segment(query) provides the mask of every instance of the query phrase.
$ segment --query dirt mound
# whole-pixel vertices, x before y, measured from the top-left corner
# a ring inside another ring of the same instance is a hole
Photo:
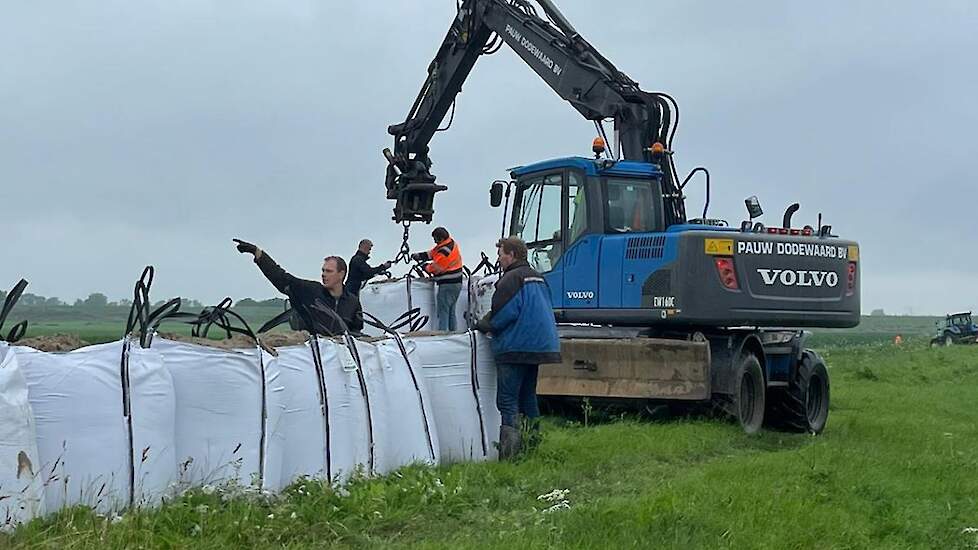
[[[38,336],[19,340],[16,344],[33,348],[41,351],[50,352],[63,352],[72,351],[90,345],[89,343],[81,339],[76,335],[64,334],[57,334],[46,336]]]
[[[165,332],[161,332],[158,336],[173,341],[196,344],[203,346],[226,350],[245,348],[255,348],[255,341],[245,335],[235,334],[229,339],[214,340],[216,339],[194,337],[180,334]]]
[[[166,332],[161,332],[159,336],[170,340],[194,344],[226,350],[255,347],[255,341],[245,335],[233,334],[231,338],[218,340],[207,338],[201,338]],[[304,331],[284,331],[264,334],[259,338],[266,349],[301,344],[308,340],[309,334]]]
[[[280,347],[303,344],[309,339],[309,333],[305,331],[278,331],[261,334],[262,341],[267,345],[273,347]]]

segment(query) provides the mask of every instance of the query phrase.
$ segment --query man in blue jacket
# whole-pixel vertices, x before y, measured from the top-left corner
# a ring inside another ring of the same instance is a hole
[[[544,278],[527,263],[527,247],[521,240],[511,237],[498,240],[497,246],[498,261],[504,272],[496,284],[490,312],[476,324],[476,329],[493,335],[491,343],[497,367],[497,406],[501,414],[500,447],[500,458],[510,458],[517,454],[521,446],[518,419],[520,412],[533,423],[539,415],[536,392],[538,368],[541,363],[557,363],[561,361],[559,340],[548,286]]]

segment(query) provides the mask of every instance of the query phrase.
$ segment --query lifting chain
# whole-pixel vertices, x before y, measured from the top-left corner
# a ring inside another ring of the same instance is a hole
[[[392,263],[398,263],[402,261],[406,264],[410,264],[410,254],[411,256],[409,241],[410,221],[402,221],[403,231],[402,241],[399,252],[392,261]]]

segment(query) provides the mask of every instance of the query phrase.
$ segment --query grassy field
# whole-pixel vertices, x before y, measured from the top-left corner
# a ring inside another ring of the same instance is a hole
[[[18,306],[10,316],[10,321],[15,322],[26,319],[30,322],[27,337],[58,334],[73,334],[90,343],[99,343],[115,340],[123,336],[128,308],[106,308],[101,311],[82,313],[73,308],[37,308]],[[864,316],[859,326],[851,329],[814,329],[811,345],[817,348],[828,345],[841,346],[890,343],[898,333],[906,339],[921,340],[930,338],[938,318],[925,316]],[[244,317],[255,330],[268,320],[280,313],[281,309],[276,307],[241,307],[234,310]],[[189,334],[189,326],[174,323],[166,323],[161,330]]]
[[[356,481],[338,492],[313,482],[298,483],[278,499],[193,492],[155,511],[130,512],[118,519],[100,518],[85,510],[73,510],[23,527],[10,536],[0,536],[0,546],[11,548],[165,548],[378,546],[535,548],[566,547],[753,548],[975,548],[978,541],[978,491],[978,409],[974,403],[978,381],[978,347],[928,349],[922,343],[898,348],[888,345],[824,346],[832,378],[832,408],[827,429],[820,437],[772,432],[747,437],[734,425],[713,419],[685,418],[655,421],[623,416],[583,422],[549,418],[541,446],[518,463],[464,464],[435,468],[411,467],[383,478]]]
[[[29,322],[28,331],[25,337],[46,336],[57,334],[69,334],[74,335],[89,343],[102,343],[119,339],[124,335],[129,308],[109,307],[95,312],[80,312],[72,308],[35,308],[19,306],[11,313],[8,325],[26,318]],[[261,325],[281,312],[281,308],[271,307],[245,307],[234,309],[245,318],[254,330],[258,330]],[[190,325],[173,322],[166,322],[161,327],[162,331],[190,335]]]

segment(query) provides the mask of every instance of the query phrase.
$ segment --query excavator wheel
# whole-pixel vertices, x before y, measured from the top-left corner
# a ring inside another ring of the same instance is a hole
[[[824,362],[818,354],[811,350],[805,350],[794,376],[787,389],[778,389],[770,391],[769,400],[768,422],[774,427],[791,431],[816,434],[821,433],[826,424],[829,411],[830,397],[829,376]]]
[[[749,353],[740,357],[735,374],[735,384],[731,411],[745,432],[749,434],[757,433],[763,427],[765,412],[765,381],[759,360],[755,355]]]

